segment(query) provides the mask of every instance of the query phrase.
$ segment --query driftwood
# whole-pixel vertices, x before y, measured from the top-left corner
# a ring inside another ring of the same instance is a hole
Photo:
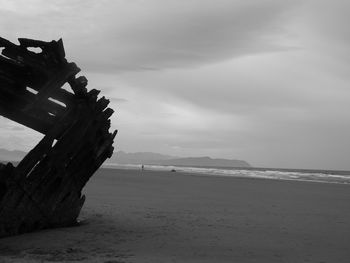
[[[99,91],[94,89],[86,91],[87,79],[83,76],[75,77],[80,70],[74,63],[68,63],[65,56],[62,40],[48,42],[26,39],[19,39],[20,45],[16,45],[5,39],[0,38],[0,105],[0,115],[44,134],[43,138],[24,158],[15,168],[11,163],[0,165],[0,237],[18,234],[48,228],[75,225],[85,199],[81,192],[88,180],[107,158],[113,154],[113,141],[117,131],[109,133],[110,123],[109,117],[113,114],[113,110],[107,107],[110,102],[103,97],[98,99]],[[62,87],[67,83],[70,85],[70,89]],[[39,48],[40,52],[34,52],[32,48]]]

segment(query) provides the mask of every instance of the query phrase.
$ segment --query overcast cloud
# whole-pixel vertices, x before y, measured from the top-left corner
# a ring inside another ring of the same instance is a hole
[[[119,130],[116,142],[117,149],[128,151],[151,151],[182,156],[206,156],[243,159],[255,166],[305,168],[349,169],[350,143],[348,136],[350,129],[350,93],[349,89],[350,79],[350,32],[348,28],[350,2],[337,0],[297,0],[291,1],[247,0],[128,0],[101,1],[73,0],[52,1],[38,0],[0,0],[0,21],[2,36],[14,41],[19,37],[37,38],[49,40],[63,37],[68,60],[76,62],[89,80],[89,87],[101,89],[116,111],[112,125]],[[0,128],[0,146],[11,149],[30,149],[41,136],[1,117]]]

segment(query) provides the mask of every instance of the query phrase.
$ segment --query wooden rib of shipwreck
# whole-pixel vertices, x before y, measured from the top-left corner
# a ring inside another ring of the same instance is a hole
[[[67,226],[75,224],[85,199],[81,193],[83,188],[89,179],[105,160],[113,154],[113,141],[117,131],[110,133],[110,117],[113,113],[112,109],[108,108],[109,101],[104,97],[98,99],[99,91],[94,89],[86,91],[87,79],[83,76],[75,77],[80,70],[74,63],[68,63],[65,56],[62,40],[47,42],[20,38],[18,46],[1,37],[0,39],[0,105],[0,115],[33,129],[45,135],[41,141],[32,149],[15,168],[11,163],[0,165],[0,237],[13,235],[48,228]],[[71,89],[62,88],[67,82]],[[32,51],[39,48],[39,53]]]

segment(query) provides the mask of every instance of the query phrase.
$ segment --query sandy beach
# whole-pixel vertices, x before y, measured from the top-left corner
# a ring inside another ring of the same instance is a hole
[[[100,169],[89,182],[85,190],[87,199],[81,214],[81,226],[43,231],[0,239],[0,262],[103,262],[107,263],[148,262],[260,262],[287,262],[348,263],[350,258],[350,211],[349,207],[350,195],[350,185],[256,179],[202,176],[167,172]]]

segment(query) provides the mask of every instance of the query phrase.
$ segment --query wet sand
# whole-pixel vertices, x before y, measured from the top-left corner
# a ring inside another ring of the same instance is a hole
[[[298,263],[305,262],[320,262],[349,263],[350,257],[350,185],[221,177],[197,176],[186,174],[165,172],[101,169],[89,182],[85,190],[87,200],[81,215],[82,224],[78,227],[49,230],[13,237],[0,239],[0,262],[107,262],[111,263],[134,262],[255,262],[259,263],[284,262]]]

